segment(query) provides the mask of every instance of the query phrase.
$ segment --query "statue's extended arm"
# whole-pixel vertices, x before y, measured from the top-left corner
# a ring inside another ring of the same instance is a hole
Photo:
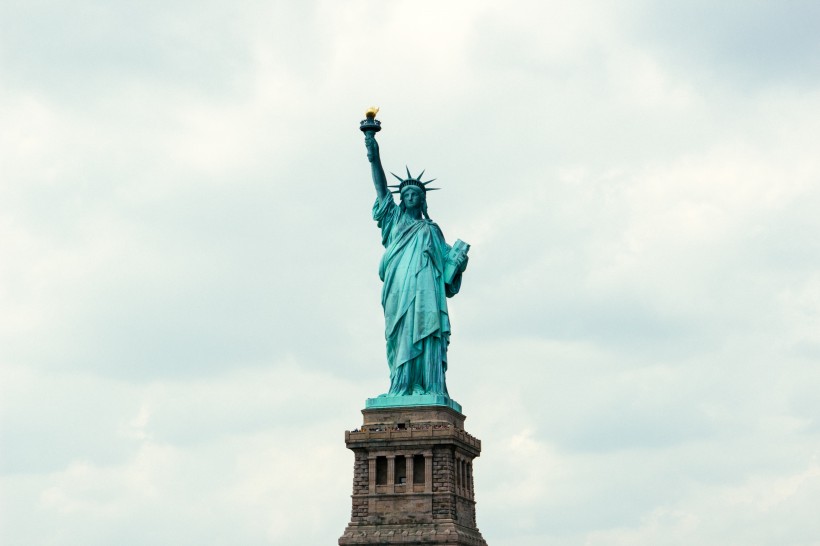
[[[380,160],[379,147],[375,137],[375,133],[371,131],[365,131],[365,143],[367,150],[367,157],[371,164],[371,171],[374,184],[379,200],[381,200],[389,193],[386,182],[386,176]]]

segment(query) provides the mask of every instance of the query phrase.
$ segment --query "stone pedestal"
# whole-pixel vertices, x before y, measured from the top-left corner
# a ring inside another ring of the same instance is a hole
[[[480,454],[481,442],[464,431],[464,415],[447,406],[418,406],[411,407],[373,408],[363,410],[364,422],[361,429],[344,433],[346,444],[355,454],[351,520],[338,542],[339,546],[370,545],[399,545],[487,546],[476,525],[472,460]]]

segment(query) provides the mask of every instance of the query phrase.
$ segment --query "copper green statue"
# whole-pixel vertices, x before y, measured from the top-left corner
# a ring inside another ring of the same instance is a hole
[[[389,186],[381,163],[379,147],[374,135],[382,128],[375,116],[377,109],[369,109],[361,124],[377,196],[373,209],[373,217],[381,231],[385,251],[379,267],[379,276],[383,282],[382,305],[384,310],[387,357],[390,370],[390,387],[387,393],[367,402],[368,407],[407,405],[448,405],[460,411],[460,406],[449,398],[445,378],[450,330],[447,300],[459,292],[463,273],[467,266],[469,245],[458,240],[452,247],[446,243],[440,227],[429,218],[426,193],[437,188],[427,187],[431,181],[422,181],[423,172],[414,178],[406,168],[407,178],[397,177],[399,184]],[[394,203],[392,193],[399,194],[399,204]]]

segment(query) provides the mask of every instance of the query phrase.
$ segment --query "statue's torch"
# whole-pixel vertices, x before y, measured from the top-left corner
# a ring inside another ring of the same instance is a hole
[[[380,108],[374,106],[369,108],[365,113],[367,119],[360,121],[360,130],[364,132],[372,131],[373,133],[381,131],[381,121],[374,119]]]

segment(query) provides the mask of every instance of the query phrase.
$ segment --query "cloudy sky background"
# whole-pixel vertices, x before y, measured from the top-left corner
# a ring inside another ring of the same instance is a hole
[[[343,431],[359,426],[364,400],[388,388],[377,270],[382,247],[369,214],[374,195],[358,121],[369,104],[380,105],[382,159],[387,170],[426,170],[445,190],[430,195],[430,212],[451,242],[460,237],[473,245],[462,292],[450,302],[453,328],[448,385],[484,450],[475,467],[478,525],[493,546],[655,545],[818,545],[820,493],[820,160],[820,4],[811,1],[431,2],[9,1],[0,5],[0,542],[10,545],[333,545],[349,520],[353,456],[344,446]]]

